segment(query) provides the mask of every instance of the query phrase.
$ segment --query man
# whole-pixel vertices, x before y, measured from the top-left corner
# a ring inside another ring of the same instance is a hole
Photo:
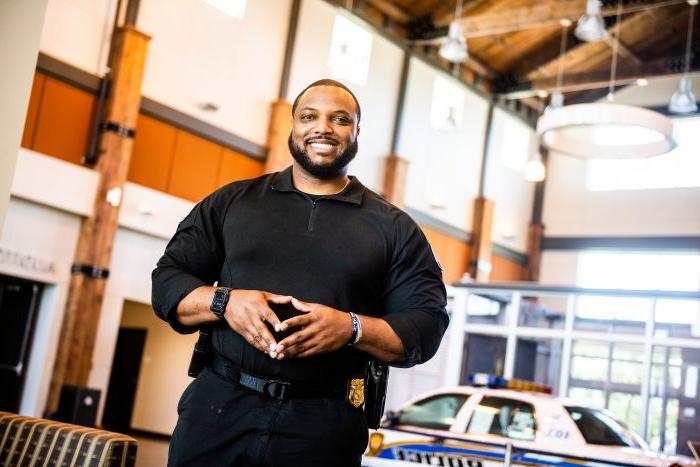
[[[312,83],[295,99],[289,147],[295,162],[285,171],[227,185],[200,202],[181,223],[153,273],[153,305],[157,314],[179,332],[192,332],[204,325],[211,326],[215,360],[185,390],[178,406],[179,419],[170,446],[169,465],[322,466],[358,466],[369,436],[362,408],[362,376],[370,357],[405,368],[426,361],[434,355],[447,325],[446,296],[440,269],[423,234],[409,217],[347,175],[347,166],[356,154],[361,112],[356,97],[343,84],[328,79]]]

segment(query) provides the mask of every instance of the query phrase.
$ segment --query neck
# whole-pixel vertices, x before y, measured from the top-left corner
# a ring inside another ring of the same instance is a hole
[[[316,195],[329,195],[338,193],[344,189],[348,182],[348,178],[344,169],[338,176],[330,179],[321,179],[314,177],[294,162],[292,169],[292,177],[295,188],[304,193]]]

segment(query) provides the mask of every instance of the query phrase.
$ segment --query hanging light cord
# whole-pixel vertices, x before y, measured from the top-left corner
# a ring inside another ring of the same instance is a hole
[[[690,63],[690,56],[692,39],[694,19],[694,15],[695,3],[690,3],[689,21],[688,28],[686,49],[685,54],[685,58],[684,77],[687,77],[689,73]]]
[[[564,66],[563,59],[564,53],[566,49],[568,32],[568,26],[563,26],[562,31],[562,35],[560,45],[559,63],[558,70],[556,85],[556,91],[561,92],[563,77],[563,72]]]
[[[455,16],[455,20],[461,19],[462,13],[462,1],[464,0],[458,0],[458,2],[456,4]]]
[[[616,29],[615,40],[613,44],[611,71],[609,87],[608,100],[612,100],[615,83],[616,75],[616,70],[618,57],[618,53],[620,38],[620,21],[622,10],[622,0],[618,0],[617,10],[616,17]]]

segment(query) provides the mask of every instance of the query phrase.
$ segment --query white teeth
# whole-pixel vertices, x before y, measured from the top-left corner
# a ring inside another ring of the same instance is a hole
[[[320,143],[311,143],[311,145],[314,149],[322,151],[327,151],[333,149],[334,146],[330,144]]]

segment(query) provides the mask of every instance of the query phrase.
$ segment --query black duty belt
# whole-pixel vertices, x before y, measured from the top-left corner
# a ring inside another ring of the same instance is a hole
[[[347,390],[347,381],[334,384],[305,384],[301,383],[284,381],[276,379],[268,379],[252,375],[242,371],[234,366],[230,361],[220,356],[215,356],[208,365],[214,372],[227,379],[238,383],[247,388],[266,395],[273,399],[282,400],[287,400],[293,398],[314,398],[333,397],[344,398]]]

